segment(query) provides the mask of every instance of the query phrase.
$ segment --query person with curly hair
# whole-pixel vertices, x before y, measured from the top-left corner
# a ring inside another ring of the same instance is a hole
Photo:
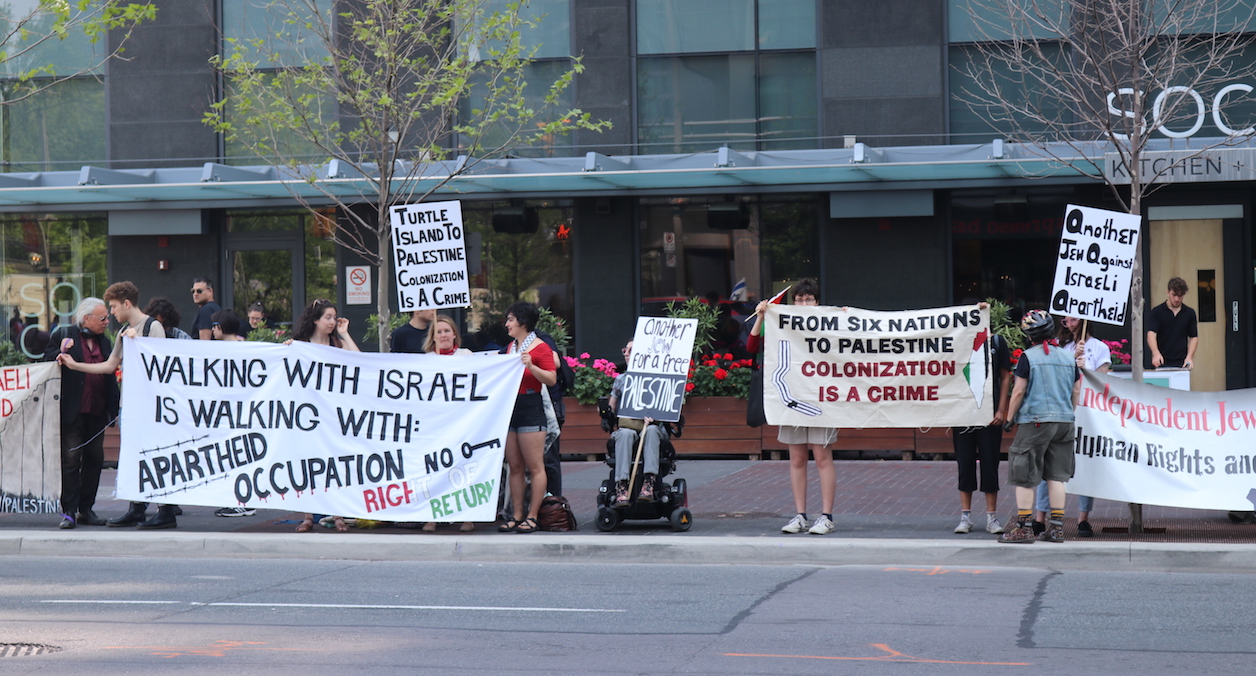
[[[547,421],[540,387],[554,385],[557,381],[557,367],[554,353],[546,343],[538,338],[535,328],[540,316],[536,305],[521,301],[513,304],[507,311],[505,326],[512,341],[508,346],[507,353],[518,354],[525,372],[519,389],[506,440],[505,456],[509,469],[509,482],[513,517],[498,527],[500,532],[532,533],[539,529],[537,519],[541,504],[547,492],[547,477],[545,472],[544,457]],[[531,476],[531,498],[525,517],[523,500],[527,482],[525,471]]]

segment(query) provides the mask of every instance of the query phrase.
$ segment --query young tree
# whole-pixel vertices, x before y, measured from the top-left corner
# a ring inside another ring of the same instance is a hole
[[[286,171],[293,179],[291,194],[307,208],[317,208],[300,188],[312,187],[322,201],[336,204],[342,217],[333,239],[376,265],[380,351],[387,351],[391,228],[388,210],[392,205],[421,202],[447,182],[487,158],[498,157],[519,146],[555,137],[575,128],[599,130],[607,126],[579,110],[561,107],[562,94],[582,67],[578,58],[552,82],[529,83],[527,77],[535,50],[524,46],[521,33],[536,22],[526,17],[526,3],[513,1],[489,12],[485,0],[339,0],[332,11],[325,0],[277,0],[268,6],[282,20],[263,37],[229,43],[228,53],[216,63],[226,79],[226,93],[206,119],[234,143]],[[335,159],[338,175],[330,176],[317,165]],[[357,178],[360,189],[346,191],[342,178]],[[450,160],[455,153],[467,159]]]
[[[12,0],[0,5],[0,69],[8,81],[0,100],[0,105],[8,105],[30,97],[59,83],[78,76],[95,73],[109,59],[120,58],[124,45],[137,25],[155,18],[156,6],[149,3],[131,3],[120,0]],[[86,37],[87,42],[69,65],[56,63],[59,59],[49,53],[49,47],[81,34]],[[95,48],[110,31],[112,46],[104,49]]]
[[[1246,53],[1252,45],[1256,7],[1248,0],[970,0],[967,14],[978,40],[968,61],[957,67],[970,84],[962,89],[964,101],[1006,137],[1107,183],[1118,202],[1129,214],[1142,215],[1142,200],[1161,185],[1157,180],[1182,162],[1215,147],[1246,141],[1256,130],[1246,123],[1219,122],[1227,136],[1187,142],[1187,151],[1153,169],[1144,164],[1152,138],[1185,138],[1197,131],[1206,107],[1198,92],[1217,93],[1214,106],[1238,102],[1251,86],[1229,86],[1254,80],[1256,53]],[[1142,247],[1134,262],[1131,289],[1131,355],[1135,381],[1142,381],[1144,336],[1143,323]],[[1114,153],[1128,173],[1128,183],[1103,171],[1103,152]]]

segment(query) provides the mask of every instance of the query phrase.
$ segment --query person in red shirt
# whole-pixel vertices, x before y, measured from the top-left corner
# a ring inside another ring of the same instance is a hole
[[[505,458],[510,470],[509,481],[513,517],[498,527],[500,532],[532,533],[538,529],[537,518],[542,501],[546,494],[547,484],[544,466],[544,454],[547,423],[541,391],[542,386],[553,386],[557,380],[555,355],[545,342],[538,339],[534,329],[539,319],[539,312],[534,304],[521,301],[513,304],[507,311],[505,327],[512,340],[506,352],[518,355],[525,371],[519,390],[508,431],[505,448]],[[525,470],[531,475],[531,499],[525,516],[523,503],[526,486]]]

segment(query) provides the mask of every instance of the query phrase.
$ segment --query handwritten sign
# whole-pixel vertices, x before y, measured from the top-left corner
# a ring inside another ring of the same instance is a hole
[[[449,201],[395,206],[389,210],[392,230],[393,257],[400,310],[404,312],[419,310],[470,306],[470,301],[465,238],[460,201]]]
[[[60,420],[61,367],[54,363],[41,363],[0,368],[0,512],[56,514],[60,512],[61,477]]]
[[[1141,216],[1069,204],[1066,210],[1064,228],[1061,234],[1051,305],[1052,313],[1087,319],[1107,324],[1124,325],[1127,314],[1132,267],[1137,250],[1141,221]]]
[[[633,341],[633,348],[624,378],[623,397],[618,416],[635,419],[652,418],[656,420],[674,422],[679,420],[698,320],[650,317],[639,317]]]

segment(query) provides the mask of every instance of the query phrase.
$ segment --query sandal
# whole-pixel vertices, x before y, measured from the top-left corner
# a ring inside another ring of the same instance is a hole
[[[517,526],[515,532],[518,533],[532,533],[539,530],[539,526],[537,521],[535,518],[529,517]]]
[[[350,529],[342,517],[336,516],[334,519],[335,530],[338,532],[348,532]]]
[[[313,527],[313,520],[310,518],[305,518],[296,528],[296,532],[302,533],[311,531]]]
[[[421,530],[426,533],[431,533],[436,532],[437,528],[436,522],[428,522],[423,526]]]
[[[505,533],[514,532],[518,529],[520,522],[512,518],[498,526],[498,532]]]

